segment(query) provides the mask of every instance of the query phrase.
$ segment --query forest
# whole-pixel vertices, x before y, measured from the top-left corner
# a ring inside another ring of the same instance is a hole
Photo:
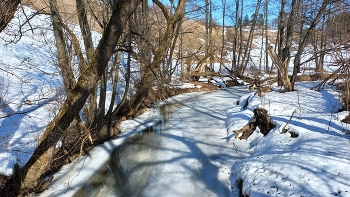
[[[296,82],[301,81],[320,81],[315,89],[320,89],[326,84],[341,80],[338,86],[344,111],[350,111],[349,63],[350,35],[350,2],[346,0],[257,0],[245,1],[207,0],[203,1],[193,0],[108,0],[2,0],[0,4],[0,30],[1,48],[16,46],[21,53],[26,48],[17,43],[34,38],[41,41],[28,47],[38,47],[38,53],[24,56],[19,55],[19,60],[8,59],[0,62],[0,120],[2,152],[6,153],[15,142],[11,141],[16,135],[17,126],[10,125],[5,120],[14,119],[18,116],[30,118],[30,113],[44,106],[48,117],[38,128],[25,128],[27,133],[36,133],[34,142],[30,142],[30,151],[26,151],[20,143],[23,149],[16,152],[25,152],[25,161],[13,162],[9,173],[0,174],[0,192],[5,196],[22,196],[45,190],[48,182],[42,180],[78,157],[119,134],[121,122],[138,116],[154,103],[190,90],[171,87],[177,83],[191,83],[202,86],[208,90],[246,83],[262,92],[270,91],[268,87],[274,83],[278,83],[284,93],[297,91]],[[218,78],[224,79],[218,87],[210,83],[204,84],[199,81],[204,78],[212,79],[218,83]],[[39,52],[40,46],[48,47],[45,52]],[[39,71],[39,76],[31,76],[35,72]],[[14,85],[12,78],[18,83]],[[348,116],[344,121],[350,121]],[[29,84],[30,88],[23,88]]]

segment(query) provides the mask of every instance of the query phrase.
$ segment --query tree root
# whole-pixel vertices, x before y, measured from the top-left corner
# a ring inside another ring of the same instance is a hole
[[[258,109],[254,109],[254,116],[251,122],[250,123],[239,130],[232,132],[236,133],[236,139],[242,132],[242,134],[239,138],[240,140],[245,139],[246,139],[255,131],[256,127],[259,127],[260,131],[264,136],[268,134],[270,130],[276,127],[271,121],[270,117],[269,117],[266,109],[262,108],[256,108]]]

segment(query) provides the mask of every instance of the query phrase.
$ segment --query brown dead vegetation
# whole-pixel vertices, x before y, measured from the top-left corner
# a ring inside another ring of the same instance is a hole
[[[152,89],[149,93],[149,94],[144,103],[143,108],[145,108],[149,107],[154,103],[161,100],[169,98],[169,97],[181,94],[195,92],[199,92],[215,90],[221,89],[219,87],[214,85],[210,83],[192,82],[191,83],[195,84],[196,87],[194,88],[188,88],[184,89],[178,88],[165,88],[154,90]]]
[[[317,73],[308,75],[307,74],[299,75],[297,77],[297,81],[314,81],[323,80],[330,76],[332,74],[328,73]]]
[[[76,2],[75,0],[57,0],[58,6],[62,19],[69,24],[79,24],[78,20]],[[102,8],[98,1],[89,1],[85,3],[90,12],[87,12],[88,21],[89,21],[90,28],[96,31],[101,32],[101,29],[98,24],[95,18],[92,16],[90,11],[93,10],[93,11],[97,18],[102,19]],[[35,10],[48,14],[50,13],[49,0],[23,0],[22,4],[30,7]]]

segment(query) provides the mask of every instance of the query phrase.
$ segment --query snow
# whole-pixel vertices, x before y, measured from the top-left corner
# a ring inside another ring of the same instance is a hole
[[[50,31],[50,20],[48,16],[42,15],[35,16],[33,20],[22,27],[23,34],[19,41],[16,32],[16,28],[26,20],[20,10],[6,29],[0,35],[0,63],[1,73],[0,77],[1,81],[0,86],[0,105],[2,110],[0,110],[0,136],[1,140],[0,153],[0,173],[10,175],[15,162],[24,165],[28,160],[35,147],[40,136],[47,124],[53,117],[56,111],[63,92],[61,88],[62,83],[57,69],[54,65],[55,61],[52,52],[54,45]],[[27,7],[22,7],[29,17],[34,11]],[[15,41],[10,44],[9,41]]]
[[[350,165],[348,125],[339,121],[346,116],[347,112],[337,112],[341,106],[338,99],[338,94],[331,85],[320,91],[311,90],[317,83],[307,82],[297,83],[298,91],[287,93],[280,93],[276,87],[273,92],[260,97],[253,93],[245,93],[235,101],[235,92],[228,95],[223,93],[226,89],[211,93],[194,93],[176,96],[165,102],[185,102],[185,108],[179,107],[176,118],[171,119],[170,133],[166,135],[168,139],[166,148],[160,154],[164,163],[154,175],[145,195],[150,196],[161,194],[165,196],[199,195],[222,196],[227,196],[225,187],[231,189],[230,196],[238,196],[237,180],[243,180],[242,194],[253,196],[349,196]],[[158,120],[153,107],[149,112],[140,116],[140,119],[123,122],[123,134],[116,139],[106,143],[100,148],[94,149],[89,157],[99,161],[98,165],[94,162],[89,163],[85,157],[80,159],[85,161],[84,166],[78,167],[70,186],[71,190],[67,190],[67,183],[66,176],[52,186],[40,196],[48,196],[58,194],[51,192],[66,191],[65,195],[78,190],[82,181],[92,174],[85,171],[95,171],[106,162],[107,153],[112,150],[111,144],[115,147],[129,136],[135,135],[144,128],[143,123],[153,124],[151,120]],[[267,109],[272,120],[277,126],[265,137],[257,130],[246,140],[233,139],[234,135],[231,131],[246,126],[253,116],[253,108],[262,107]],[[294,111],[292,119],[286,128],[298,134],[298,138],[291,138],[289,133],[281,134],[281,131]],[[192,111],[198,111],[204,114],[214,117],[216,124],[212,125],[209,117],[203,118],[203,122],[197,123],[202,117]],[[224,153],[231,156],[215,156],[217,152]],[[222,120],[226,110],[226,127]],[[231,143],[241,152],[236,153]],[[197,181],[194,186],[192,179],[194,175]],[[227,186],[220,185],[230,180]],[[108,150],[105,154],[101,154],[102,150]]]
[[[11,175],[13,168],[15,162],[22,166],[28,161],[41,135],[49,122],[53,119],[65,97],[59,69],[55,66],[57,61],[55,55],[56,51],[50,16],[46,15],[36,15],[36,11],[23,5],[23,12],[20,8],[16,13],[14,18],[7,27],[0,35],[0,110],[0,153],[0,173],[6,175]],[[92,35],[94,43],[102,37],[97,33],[92,31]],[[79,28],[72,27],[74,32],[78,35],[78,39],[82,40],[79,36]],[[24,22],[33,15],[35,15],[28,24]],[[22,34],[17,33],[21,25]],[[58,142],[57,147],[61,146]],[[22,13],[26,12],[26,16]]]
[[[348,113],[346,112],[337,113],[341,106],[338,99],[339,95],[330,85],[320,92],[309,89],[318,83],[297,83],[298,91],[282,93],[275,91],[266,94],[262,97],[252,94],[241,99],[239,103],[245,103],[249,97],[247,109],[243,110],[241,104],[228,111],[227,126],[228,132],[241,128],[246,125],[253,115],[253,109],[260,107],[267,109],[270,117],[277,127],[270,131],[268,135],[264,137],[257,129],[246,141],[252,145],[249,151],[253,156],[235,164],[232,173],[231,184],[235,185],[238,180],[243,180],[242,193],[251,197],[258,196],[350,196],[350,158],[349,154],[350,148],[349,143],[350,137],[348,132],[349,126],[339,121]],[[281,134],[283,128],[286,124],[295,110],[295,112],[290,122],[285,128],[298,134],[298,138],[291,138],[289,132]]]
[[[121,125],[122,133],[118,136],[96,147],[90,151],[88,155],[82,156],[70,164],[63,166],[58,173],[55,173],[53,181],[51,182],[48,190],[46,190],[39,195],[32,194],[31,196],[38,196],[45,197],[56,196],[60,196],[64,195],[65,197],[72,196],[81,188],[86,181],[108,161],[113,150],[118,146],[122,144],[127,139],[133,136],[138,135],[145,129],[153,125],[160,120],[159,112],[157,114],[157,108],[152,108],[148,110],[148,111],[134,119],[124,121]]]
[[[337,112],[341,108],[339,94],[331,85],[318,92],[310,89],[318,83],[312,82],[297,83],[298,92],[280,93],[278,87],[273,87],[273,92],[267,93],[262,97],[238,88],[234,93],[225,89],[212,93],[192,93],[173,97],[168,102],[185,102],[195,99],[197,103],[185,106],[176,120],[172,123],[175,128],[169,135],[168,150],[164,150],[164,161],[180,157],[184,160],[166,164],[159,172],[165,182],[156,181],[151,183],[153,187],[148,194],[154,196],[160,192],[165,196],[186,195],[186,191],[191,191],[195,195],[210,195],[227,194],[227,190],[231,189],[230,196],[238,196],[237,181],[243,180],[242,193],[251,197],[258,196],[350,196],[350,146],[349,125],[340,122],[349,112]],[[28,160],[48,122],[54,117],[64,97],[61,80],[54,55],[55,51],[50,18],[45,15],[35,16],[30,24],[22,26],[23,34],[20,40],[15,30],[26,18],[18,11],[14,19],[6,30],[0,34],[0,174],[11,175],[13,165],[17,161],[21,166]],[[107,161],[112,150],[130,137],[137,135],[144,129],[161,120],[156,106],[137,118],[125,121],[121,125],[123,134],[93,149],[88,155],[80,157],[77,161],[65,166],[57,173],[49,188],[40,196],[71,196]],[[235,139],[232,131],[237,130],[248,124],[253,116],[253,110],[258,107],[265,108],[276,126],[267,136],[263,136],[258,129],[246,140]],[[175,82],[170,85],[182,88],[199,88],[191,84],[183,84]],[[259,62],[260,48],[252,51],[253,62]],[[207,115],[207,119],[200,120],[198,115],[192,115],[193,111],[201,112]],[[285,125],[287,130],[299,135],[295,138],[291,138],[289,132],[280,134]],[[223,87],[225,79],[214,77],[214,82]],[[29,17],[34,11],[27,7],[22,7]],[[330,65],[335,61],[331,57],[325,56]],[[94,33],[94,39],[98,40],[100,35]],[[198,182],[190,181],[191,177],[196,177]],[[337,67],[326,67],[327,70],[335,70]],[[213,117],[216,123],[207,123]],[[258,37],[255,41],[258,46],[260,41]],[[57,147],[61,146],[61,142],[57,142]],[[310,57],[305,55],[303,61]],[[314,65],[306,65],[308,69]],[[291,116],[291,121],[286,125]]]
[[[171,88],[187,89],[188,88],[201,88],[201,86],[193,84],[194,83],[185,83],[180,81],[176,79],[174,79],[167,85]]]
[[[56,196],[61,195],[70,196],[74,195],[93,174],[104,166],[108,167],[106,163],[113,149],[117,146],[122,144],[126,139],[139,133],[149,126],[159,121],[159,106],[170,103],[174,104],[174,112],[168,122],[164,127],[167,127],[162,136],[162,145],[158,153],[160,160],[153,163],[159,163],[152,172],[149,183],[143,190],[142,196],[199,196],[203,195],[208,196],[228,196],[230,192],[229,178],[232,164],[248,156],[246,150],[250,145],[244,142],[235,142],[239,148],[235,150],[230,140],[231,136],[226,136],[225,120],[226,116],[225,111],[231,107],[234,100],[248,92],[241,87],[228,88],[218,91],[189,93],[175,96],[156,105],[147,112],[132,120],[127,120],[122,123],[122,134],[116,138],[101,145],[95,148],[86,156],[81,157],[75,170],[72,174],[68,185],[68,174],[74,167],[74,163],[66,166],[56,174],[54,179],[47,190],[40,194],[39,197]],[[99,193],[100,197],[108,195],[108,184],[105,184],[103,191],[107,193]],[[231,103],[230,105],[222,105],[222,103]],[[132,159],[136,159],[140,156],[136,156]]]

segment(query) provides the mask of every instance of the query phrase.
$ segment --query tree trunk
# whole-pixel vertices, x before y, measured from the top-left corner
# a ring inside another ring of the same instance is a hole
[[[268,52],[271,58],[273,63],[274,63],[278,70],[280,74],[280,79],[284,87],[284,90],[287,92],[293,91],[292,85],[288,75],[288,72],[285,71],[285,64],[276,53],[271,46],[268,46]]]
[[[91,36],[90,26],[89,26],[86,12],[86,8],[83,0],[76,0],[77,11],[79,23],[79,25],[82,35],[86,52],[86,55],[88,60],[91,58],[94,48],[92,40],[92,34]]]
[[[76,0],[76,5],[79,24],[85,48],[87,60],[87,62],[89,62],[94,50],[90,28],[87,17],[85,4],[83,0]],[[98,95],[97,94],[98,86],[97,84],[94,90],[91,94],[89,98],[89,107],[88,114],[85,114],[86,116],[89,127],[97,125],[91,125],[94,124],[100,125],[102,123],[97,123],[95,118],[100,116],[95,114],[101,114],[103,110],[97,108],[97,99]],[[102,99],[105,97],[104,93],[105,93],[103,89],[101,89],[100,94],[100,99]],[[100,100],[101,105],[104,101],[105,100]],[[103,85],[100,87],[103,88]],[[98,126],[97,129],[99,129]]]
[[[320,72],[324,70],[324,60],[327,40],[327,36],[325,32],[326,31],[326,27],[325,23],[326,21],[326,17],[324,16],[322,20],[321,33],[320,43],[321,53],[319,57],[318,64],[318,65],[315,69],[316,72]]]
[[[238,36],[238,32],[239,18],[239,13],[238,15],[239,7],[239,0],[236,0],[235,19],[234,35],[232,47],[232,65],[231,71],[233,72],[237,72],[238,71],[237,55],[236,56],[237,52]]]
[[[222,17],[223,15],[222,20],[223,24],[222,25],[222,47],[221,49],[220,64],[219,72],[220,74],[223,66],[223,59],[225,47],[225,18],[226,4],[226,0],[222,0],[223,9],[222,12]]]
[[[259,66],[259,74],[263,73],[262,72],[262,68],[263,56],[263,52],[264,36],[264,30],[265,29],[261,28],[261,44],[260,51]]]
[[[212,33],[213,29],[213,20],[212,16],[213,12],[212,6],[213,6],[212,0],[209,0],[209,11],[210,9],[209,16],[209,53],[213,53],[213,37]],[[211,56],[210,59],[210,67],[209,65],[210,70],[208,71],[213,71],[214,69],[214,67],[213,62],[214,64],[213,56]]]
[[[292,44],[294,32],[294,29],[296,21],[296,15],[298,4],[296,2],[300,0],[292,0],[291,6],[291,10],[289,15],[288,20],[286,32],[285,46],[282,51],[282,57],[281,59],[284,64],[285,67],[284,68],[286,74],[288,75],[288,71],[291,53],[292,51]]]
[[[243,65],[243,61],[245,60],[241,60],[243,47],[243,22],[242,24],[243,18],[244,4],[244,0],[241,0],[241,8],[240,12],[241,16],[240,17],[239,34],[239,48],[237,62],[237,72],[242,73],[241,68]]]
[[[57,65],[60,69],[66,93],[67,94],[73,89],[76,83],[69,59],[66,47],[66,45],[64,37],[62,25],[63,23],[59,15],[59,12],[56,0],[50,0],[50,5],[51,13],[53,24],[53,31],[55,39],[55,43],[57,51],[57,58],[58,62]]]
[[[269,73],[269,64],[268,57],[267,46],[269,45],[268,42],[268,0],[266,0],[265,3],[265,73]]]
[[[261,0],[258,0],[255,10],[254,16],[251,29],[249,35],[245,51],[242,61],[244,61],[244,63],[242,63],[242,68],[240,70],[240,74],[243,74],[246,68],[249,61],[251,49],[254,33],[257,19],[258,14],[261,4]]]
[[[209,0],[205,0],[205,38],[206,36],[205,43],[205,56],[207,56],[208,55],[210,51],[209,46],[210,48],[210,42],[209,29],[210,23],[209,25],[210,21],[210,8],[209,4],[210,4]],[[207,66],[205,67],[205,71],[208,71]]]
[[[311,23],[307,31],[300,44],[298,48],[298,50],[295,56],[294,62],[294,66],[292,78],[293,79],[291,81],[293,88],[295,83],[298,70],[297,68],[299,64],[300,66],[302,52],[303,52],[311,33],[319,22],[322,16],[325,12],[325,10],[327,6],[330,1],[328,0],[324,0],[321,7],[318,12],[315,18]]]
[[[172,61],[173,59],[173,55],[176,45],[180,32],[182,19],[180,19],[180,21],[175,31],[175,33],[174,38],[173,38],[171,43],[172,43],[170,48],[168,61],[167,63],[167,67],[164,73],[166,75],[165,78],[165,82],[168,83],[171,81],[171,77],[173,72],[173,68],[172,66],[173,62]]]
[[[44,173],[48,170],[47,167],[51,161],[54,147],[62,135],[62,131],[66,130],[75,117],[79,116],[80,111],[84,105],[89,95],[98,82],[107,65],[110,58],[114,51],[119,39],[122,34],[128,19],[142,0],[119,0],[113,7],[112,15],[107,27],[103,34],[101,39],[90,61],[86,70],[80,76],[77,83],[68,95],[66,100],[56,116],[48,125],[38,145],[30,159],[20,171],[20,175],[17,179],[18,183],[16,191],[20,194],[25,194],[30,191],[38,185],[38,181]]]
[[[118,52],[114,55],[115,59],[111,70],[114,70],[114,75],[112,74],[113,79],[112,82],[112,92],[111,101],[106,115],[105,118],[107,128],[106,133],[102,132],[102,133],[100,132],[101,137],[100,137],[101,139],[108,138],[108,136],[110,133],[110,129],[111,129],[109,125],[112,125],[112,121],[113,122],[115,117],[113,116],[114,104],[115,104],[114,102],[117,96],[117,87],[119,79],[120,63],[120,59],[121,53],[120,51],[116,51]]]
[[[114,121],[117,114],[126,101],[129,91],[130,86],[131,70],[131,53],[128,53],[127,68],[126,81],[124,93],[122,98],[120,102],[113,111],[110,118],[108,119],[107,126],[108,136],[111,137],[116,134],[114,133],[112,133],[113,121]],[[129,47],[131,48],[131,43]]]
[[[184,57],[183,40],[183,18],[181,19],[180,28],[180,48],[179,52],[180,51],[181,67],[180,81],[183,82],[185,81],[186,72],[184,64]],[[187,68],[191,67],[191,63],[187,64]],[[189,59],[188,57],[187,59]]]
[[[22,0],[2,0],[2,2],[0,4],[0,32],[2,32],[11,20],[12,20],[17,9],[17,7],[21,1]]]
[[[150,88],[154,85],[154,79],[158,76],[157,71],[165,58],[166,58],[171,41],[175,34],[181,22],[181,20],[185,13],[184,13],[186,2],[186,0],[179,0],[174,14],[171,16],[168,11],[167,7],[158,0],[153,0],[156,5],[160,8],[167,22],[166,29],[164,33],[160,38],[159,44],[157,48],[154,52],[153,60],[147,67],[141,77],[141,81],[137,90],[137,94],[135,99],[132,104],[134,110],[129,113],[134,114],[136,113],[147,96]]]
[[[276,40],[278,44],[278,55],[280,59],[283,59],[283,52],[284,44],[283,46],[285,39],[285,23],[286,15],[285,10],[286,0],[282,0],[281,3],[281,9],[279,14],[278,31],[278,40]],[[278,70],[278,84],[279,86],[282,85],[281,74],[279,68]]]

